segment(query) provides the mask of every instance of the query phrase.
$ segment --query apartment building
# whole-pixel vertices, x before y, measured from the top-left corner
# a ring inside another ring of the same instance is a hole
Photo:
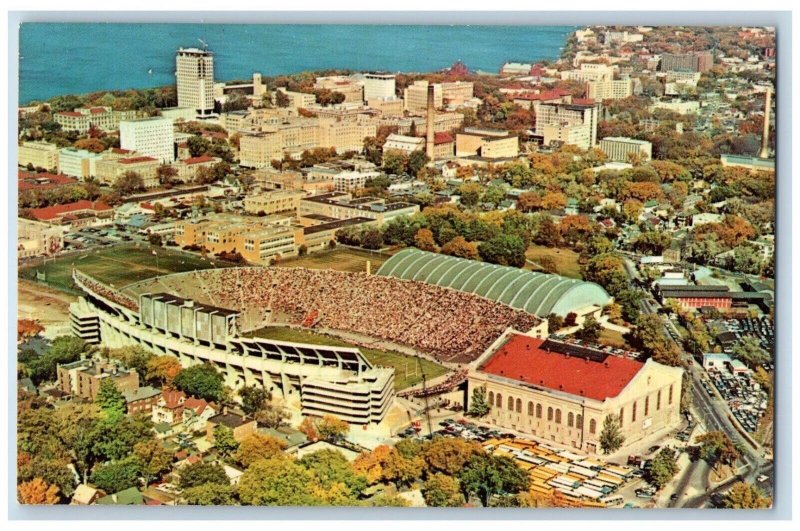
[[[96,176],[96,163],[103,158],[102,154],[74,148],[70,147],[59,149],[58,156],[58,163],[59,171],[63,174],[83,179]]]
[[[177,178],[183,182],[187,182],[194,181],[200,168],[211,168],[223,160],[218,157],[214,157],[206,155],[202,155],[197,157],[191,157],[180,160],[174,163],[172,166],[178,170]]]
[[[213,113],[214,105],[214,61],[212,52],[195,48],[180,49],[176,53],[176,74],[178,107],[194,109],[198,115],[205,115]]]
[[[123,149],[135,151],[143,155],[155,158],[164,163],[172,163],[175,159],[175,143],[173,123],[171,119],[160,117],[151,117],[120,122],[120,144]]]
[[[696,52],[683,54],[662,54],[658,70],[665,72],[674,71],[706,72],[713,67],[713,54],[709,51]]]
[[[284,212],[298,211],[300,200],[306,194],[301,190],[269,190],[256,195],[250,195],[244,198],[244,205],[245,211],[251,214],[259,214],[263,213],[269,215]]]
[[[373,179],[381,175],[381,173],[376,171],[367,172],[351,171],[343,171],[333,176],[334,187],[334,191],[339,192],[351,192],[357,189],[364,188],[369,179]]]
[[[18,165],[24,167],[31,166],[35,168],[43,168],[46,170],[57,170],[58,166],[58,148],[55,144],[51,144],[43,141],[24,141],[18,148]]]
[[[381,116],[392,117],[402,117],[404,112],[404,103],[402,99],[394,96],[387,98],[374,98],[367,100],[367,105],[371,108],[379,112]]]
[[[597,126],[598,122],[600,105],[595,103],[589,104],[577,103],[573,102],[568,104],[558,103],[543,103],[538,107],[536,119],[536,126],[535,131],[537,135],[545,136],[545,127],[554,125],[565,126],[572,126],[587,125],[589,128],[589,144],[579,145],[582,149],[588,149],[596,144]]]
[[[103,380],[110,379],[121,393],[138,390],[139,386],[139,376],[135,370],[125,368],[118,363],[102,361],[91,359],[86,359],[57,366],[57,386],[63,392],[88,400],[95,401]]]
[[[102,184],[113,185],[118,178],[128,172],[135,172],[141,177],[145,188],[153,188],[159,186],[159,181],[157,173],[157,169],[162,163],[154,157],[146,156],[131,156],[133,157],[111,158],[103,158],[95,162],[96,176],[97,180]]]
[[[578,69],[565,71],[561,72],[561,79],[581,82],[598,81],[609,81],[613,79],[615,67],[607,64],[582,63]]]
[[[540,129],[543,140],[543,144],[547,146],[557,143],[566,144],[577,146],[583,149],[588,149],[591,145],[591,127],[587,124],[570,125],[570,124],[559,123],[557,124],[549,124],[544,126]]]
[[[652,157],[652,143],[647,141],[623,137],[606,137],[601,140],[599,144],[600,149],[608,156],[609,160],[617,162],[629,162],[630,155],[639,155],[645,160],[650,160]]]
[[[629,97],[633,94],[634,81],[631,79],[624,79],[620,80],[609,80],[587,81],[587,97],[597,101],[601,101],[611,99],[623,99]]]
[[[320,117],[318,128],[319,134],[318,145],[322,147],[335,148],[338,154],[344,153],[349,151],[362,152],[365,137],[375,137],[377,133],[377,122],[371,118],[363,115],[359,115],[354,119],[333,120]]]
[[[474,83],[465,81],[457,81],[455,82],[445,82],[441,84],[442,97],[444,105],[453,106],[459,106],[474,98]]]

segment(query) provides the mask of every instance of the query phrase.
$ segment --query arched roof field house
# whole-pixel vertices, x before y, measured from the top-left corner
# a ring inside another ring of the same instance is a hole
[[[541,273],[422,251],[414,248],[408,248],[394,255],[381,266],[376,274],[408,280],[420,281],[478,295],[528,312],[542,318],[552,313],[563,316],[591,305],[603,306],[611,302],[611,298],[605,290],[597,284],[550,274]]]

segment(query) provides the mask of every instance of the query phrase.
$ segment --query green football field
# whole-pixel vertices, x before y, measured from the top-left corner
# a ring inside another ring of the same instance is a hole
[[[248,334],[249,336],[260,337],[282,341],[289,341],[331,346],[354,347],[359,348],[369,361],[375,366],[393,367],[395,371],[395,387],[398,391],[421,383],[423,370],[428,380],[438,377],[449,371],[446,367],[425,359],[393,351],[387,351],[357,346],[340,339],[305,330],[301,330],[285,327],[266,327]]]
[[[27,279],[36,280],[37,274],[44,276],[43,281],[53,287],[68,290],[74,289],[71,277],[73,267],[103,282],[118,288],[131,283],[166,274],[218,267],[227,267],[234,265],[223,261],[208,259],[170,248],[154,247],[144,244],[128,244],[106,248],[77,253],[38,265],[20,269],[20,276]],[[158,254],[153,256],[153,249]]]

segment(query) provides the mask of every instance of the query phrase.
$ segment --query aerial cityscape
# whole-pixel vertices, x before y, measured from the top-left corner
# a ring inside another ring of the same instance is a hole
[[[18,116],[17,500],[30,505],[125,505],[769,509],[773,503],[774,386],[776,33],[771,27],[693,26],[297,26],[141,24],[22,24]],[[49,46],[63,46],[75,68],[53,73]],[[127,47],[121,35],[139,35],[142,50]]]

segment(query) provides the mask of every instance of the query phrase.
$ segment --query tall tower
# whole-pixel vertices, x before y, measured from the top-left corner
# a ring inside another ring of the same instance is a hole
[[[427,91],[427,108],[426,131],[426,155],[432,162],[434,158],[435,132],[435,119],[434,96],[434,84],[428,84]]]
[[[759,154],[759,158],[769,158],[769,149],[768,145],[769,141],[769,120],[771,104],[771,97],[772,87],[768,85],[765,96],[765,103],[764,118],[761,149]]]
[[[198,114],[203,115],[210,114],[214,108],[213,79],[214,81],[213,53],[207,50],[202,50],[195,48],[181,49],[176,52],[176,72],[178,107],[194,108]]]

